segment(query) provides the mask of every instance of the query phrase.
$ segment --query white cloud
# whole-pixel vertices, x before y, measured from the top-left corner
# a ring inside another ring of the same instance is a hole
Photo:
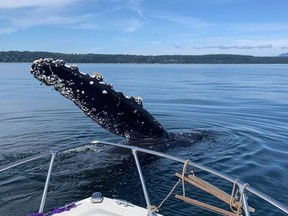
[[[0,35],[3,34],[9,34],[14,32],[18,30],[17,29],[10,27],[3,27],[5,28],[0,28]]]
[[[33,7],[52,6],[63,6],[75,2],[75,0],[0,0],[0,9],[9,9],[16,8]]]
[[[136,19],[130,19],[132,20],[128,20],[127,25],[128,23],[127,27],[126,27],[123,29],[127,32],[133,32],[137,31],[140,27],[141,26],[140,22]]]
[[[140,28],[141,24],[141,23],[138,19],[132,18],[131,19],[127,19],[117,20],[119,21],[115,20],[112,24],[111,22],[111,25],[116,27],[121,30],[127,32],[134,32],[138,29]]]
[[[269,49],[273,48],[273,45],[269,44],[263,44],[261,45],[222,45],[212,46],[208,46],[200,48],[198,49],[214,49],[214,48],[223,50],[234,49],[248,49],[246,50],[253,49]]]
[[[178,15],[173,13],[169,13],[161,11],[148,11],[149,17],[156,19],[162,20],[166,22],[170,22],[175,23],[191,28],[201,28],[215,26],[215,24],[214,23],[210,23],[198,18],[189,16]]]
[[[10,21],[13,26],[15,26],[20,29],[25,29],[34,26],[38,26],[57,25],[69,25],[78,24],[82,22],[82,21],[86,19],[86,16],[76,16],[70,17],[60,16],[56,14],[54,14],[51,16],[40,17],[42,18],[40,19],[37,17],[41,16],[41,12],[37,12],[29,15],[23,18],[12,18]]]
[[[168,16],[164,18],[172,22],[175,22],[182,25],[186,26],[190,28],[201,28],[215,26],[215,24],[209,23],[199,19],[191,17],[181,16]]]
[[[53,25],[59,27],[74,29],[99,30],[116,30],[124,32],[135,32],[141,27],[145,18],[143,14],[140,10],[140,0],[91,0],[85,3],[84,3],[79,0],[17,0],[9,1],[0,0],[0,8],[3,11],[0,15],[0,34],[7,34],[33,27]],[[95,6],[96,10],[89,10],[92,12],[87,12],[86,6],[90,8]],[[103,8],[101,4],[108,4]],[[77,9],[78,5],[80,10]]]
[[[251,23],[239,25],[238,28],[242,30],[243,31],[260,32],[268,32],[275,31],[288,30],[288,23],[282,22],[284,23],[278,22],[274,22],[276,23]]]
[[[66,10],[63,13],[63,7],[70,3],[77,2],[74,0],[64,0],[59,3],[58,4],[58,0],[35,0],[21,1],[19,0],[11,1],[1,5],[2,0],[0,0],[0,9],[2,9],[2,12],[0,16],[0,34],[6,34],[13,33],[20,30],[24,30],[30,27],[37,26],[58,25],[72,26],[75,24],[79,24],[87,19],[88,15],[69,15],[69,13],[65,14]],[[36,7],[32,9],[26,7]]]
[[[26,16],[22,18],[20,17],[12,17],[5,21],[7,23],[6,26],[0,27],[0,35],[6,34],[10,34],[16,32],[20,30],[24,30],[31,27],[38,26],[50,26],[48,25],[61,26],[59,25],[66,26],[72,28],[76,26],[82,26],[78,28],[84,29],[85,27],[87,30],[87,26],[81,24],[81,21],[86,20],[85,16],[71,17],[62,17],[57,15],[44,17],[40,19],[38,17],[35,13]]]

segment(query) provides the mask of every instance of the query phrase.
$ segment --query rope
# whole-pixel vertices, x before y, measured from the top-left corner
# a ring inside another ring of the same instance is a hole
[[[156,206],[157,212],[163,204],[171,195],[177,186],[181,181],[180,179],[179,179],[174,186],[170,191],[168,194],[158,206],[157,208]]]
[[[161,207],[164,203],[171,195],[180,182],[182,181],[182,185],[183,195],[185,198],[185,174],[187,170],[187,166],[189,165],[190,160],[186,160],[184,163],[182,172],[182,176],[181,180],[179,179],[167,195],[157,207],[152,205],[150,206],[149,207],[150,211],[156,211],[158,212]]]
[[[186,196],[185,193],[185,174],[187,170],[187,167],[190,161],[189,159],[185,161],[183,167],[181,181],[182,179],[182,186],[183,196],[185,197]]]
[[[235,179],[233,186],[233,187],[230,198],[230,202],[229,203],[231,211],[235,213],[235,211],[232,206],[233,198],[235,198],[234,195],[237,183],[238,179]]]
[[[185,196],[185,174],[187,170],[187,166],[189,165],[190,160],[186,160],[184,163],[183,167],[181,180],[179,179],[174,186],[170,191],[168,194],[157,207],[155,206],[150,206],[150,209],[155,211],[156,210],[158,212],[160,208],[163,204],[171,195],[179,183],[182,181],[182,188],[184,198]]]
[[[28,215],[31,216],[52,216],[52,215],[61,213],[66,211],[70,211],[73,208],[77,207],[75,203],[70,203],[72,204],[68,204],[62,207],[56,208],[52,210],[47,213],[46,214],[42,212],[40,213],[35,213]]]
[[[243,198],[245,189],[246,189],[249,184],[247,183],[246,182],[243,186],[243,189],[241,195],[240,194],[239,204],[237,210],[237,211],[233,209],[232,205],[233,199],[234,197],[236,200],[236,195],[239,192],[236,192],[236,194],[235,193],[235,191],[238,179],[237,178],[234,182],[232,192],[230,197],[230,201],[229,206],[230,204],[230,210],[231,208],[232,212],[236,213],[237,215],[241,215],[242,210],[241,209],[242,206],[241,205]],[[235,195],[235,197],[233,196]]]

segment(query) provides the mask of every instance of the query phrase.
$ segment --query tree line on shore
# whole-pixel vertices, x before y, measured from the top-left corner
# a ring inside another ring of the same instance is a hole
[[[0,62],[32,62],[37,59],[41,58],[45,58],[62,59],[66,62],[73,63],[124,63],[163,64],[288,64],[288,57],[273,57],[269,56],[265,57],[261,57],[248,55],[217,54],[201,55],[141,55],[107,54],[66,54],[62,53],[42,52],[18,51],[0,51]]]

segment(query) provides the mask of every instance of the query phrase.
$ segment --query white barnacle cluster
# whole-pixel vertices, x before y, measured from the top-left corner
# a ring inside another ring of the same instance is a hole
[[[40,81],[43,82],[48,85],[53,85],[55,80],[55,77],[53,73],[46,73],[46,71],[41,67],[44,65],[49,65],[53,60],[47,58],[43,59],[42,58],[34,61],[32,66],[30,70],[30,71],[34,76],[36,78]]]
[[[34,70],[30,72],[34,74],[34,75],[39,81],[44,82],[46,81],[47,77],[43,72],[41,69],[41,72],[39,69],[35,70]]]
[[[79,69],[77,65],[71,65],[70,68],[72,71],[79,71]]]
[[[82,109],[86,114],[90,111],[86,106],[82,105]]]
[[[102,118],[98,113],[95,117],[96,122],[100,125],[103,126],[105,121],[104,120],[103,116]]]
[[[58,59],[54,61],[55,66],[58,67],[62,67],[66,64],[65,63],[63,60],[59,59]]]
[[[57,80],[57,76],[55,75],[49,75],[51,76],[46,76],[46,82],[49,84],[53,85],[56,81]],[[45,76],[44,74],[43,76]]]
[[[82,74],[83,76],[84,74],[84,76],[88,74],[85,73],[80,71],[77,65],[75,64],[71,64],[73,65],[66,65],[66,67],[70,68],[72,70],[72,74],[76,75],[75,76],[79,74],[80,72],[80,78]]]
[[[113,89],[113,85],[112,84],[108,84],[104,82],[104,79],[102,74],[95,72],[94,71],[93,75],[90,75],[90,77],[94,79],[98,83],[101,85],[105,85],[110,87],[110,89]],[[89,83],[91,85],[93,85],[95,83],[92,79]],[[106,92],[109,93],[106,91],[105,91],[101,93],[106,94]]]
[[[130,139],[130,135],[126,132],[124,134],[125,138]]]
[[[51,58],[44,58],[42,64],[44,65],[48,65],[52,63],[53,63],[53,59]]]
[[[92,76],[90,76],[101,82],[102,80],[103,82],[103,75],[99,73],[94,72]]]
[[[97,110],[92,108],[89,112],[86,113],[86,115],[87,115],[100,125],[105,128],[110,130],[111,129],[115,130],[115,120],[112,115],[111,117],[108,112],[104,111],[104,110],[96,112]],[[116,131],[115,133],[117,133]]]
[[[53,66],[60,67],[65,65],[65,61],[61,60],[58,59],[54,61],[52,58],[43,58],[45,59],[40,58],[40,59],[34,61],[32,66],[31,69],[31,73],[34,74],[35,78],[36,78],[40,81],[43,82],[48,85],[53,85],[57,82],[56,81],[58,78],[53,72],[51,68],[51,66]],[[43,66],[48,66],[48,70],[50,70],[51,71],[47,71],[43,69]]]
[[[74,102],[85,114],[89,116],[88,113],[92,111],[90,110],[89,109],[84,101],[79,100],[75,100]]]
[[[118,124],[114,124],[113,126],[114,130],[114,133],[117,134],[121,134],[121,133],[118,128],[120,126]]]
[[[140,105],[142,105],[143,99],[139,96],[138,96],[134,97],[134,98],[137,104],[138,103]]]
[[[55,90],[59,91],[59,93],[63,95],[65,97],[69,99],[73,99],[74,97],[73,90],[66,82],[65,84],[63,80],[58,78],[55,82],[54,80],[54,86]]]
[[[43,60],[42,58],[38,59],[33,61],[33,65],[37,65],[40,66],[42,64]]]
[[[92,108],[92,109],[86,112],[86,115],[90,117],[93,121],[98,122],[99,122],[99,114],[95,112],[97,112],[97,109],[96,108]],[[101,121],[103,121],[102,118]]]
[[[143,99],[139,96],[134,97],[126,96],[124,96],[128,99],[134,99],[136,103],[140,105],[141,107],[142,105]]]
[[[64,87],[60,89],[59,92],[64,96],[70,99],[73,99],[74,93],[73,95],[73,90],[71,88],[67,87]]]
[[[56,90],[60,90],[61,88],[65,87],[65,85],[62,79],[59,78],[55,80],[54,86]]]
[[[40,67],[43,65],[51,65],[49,64],[57,65],[55,64],[60,65],[65,65],[64,61],[62,60],[56,59],[58,60],[53,61],[53,59],[51,58],[42,58],[38,59],[34,61],[33,60],[33,65],[37,65],[35,66]]]

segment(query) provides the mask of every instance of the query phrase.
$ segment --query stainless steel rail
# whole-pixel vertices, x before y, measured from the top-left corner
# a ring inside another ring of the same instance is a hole
[[[0,173],[6,170],[10,169],[14,167],[16,167],[22,164],[24,164],[28,162],[36,160],[42,158],[46,157],[52,154],[50,153],[46,153],[32,157],[21,160],[14,163],[0,168]]]
[[[199,169],[215,175],[228,181],[232,183],[236,183],[237,185],[244,194],[245,190],[250,192],[268,202],[277,208],[288,214],[288,207],[267,195],[263,193],[243,182],[237,179],[232,178],[225,174],[217,171],[213,169],[207,167],[190,161],[189,164],[190,165]],[[162,157],[176,161],[184,164],[186,160],[181,159],[164,153],[158,152],[151,150],[138,147],[137,146],[137,151]],[[114,143],[108,142],[104,142],[95,140],[90,143],[93,144],[100,144],[98,143],[115,146],[119,147],[133,150],[134,146],[129,146],[121,144]],[[247,202],[247,195],[243,197],[244,203],[243,203],[245,208],[244,210],[246,214],[245,216],[251,215],[249,213],[249,208]]]
[[[212,174],[228,181],[238,186],[243,200],[243,205],[245,216],[250,216],[249,209],[247,200],[248,196],[246,192],[248,191],[263,199],[277,208],[288,214],[288,207],[274,199],[243,182],[237,179],[232,178],[222,173],[207,167],[190,161],[189,165]],[[94,140],[89,144],[101,144],[123,148],[130,149],[134,157],[142,187],[145,199],[147,206],[149,216],[158,215],[152,209],[151,211],[151,206],[148,191],[146,187],[145,180],[142,171],[141,166],[139,162],[137,152],[141,152],[165,158],[185,164],[186,160],[181,159],[164,153],[158,152],[151,150],[138,147],[108,142]],[[67,150],[87,145],[86,143],[82,145],[74,146],[73,147],[60,149],[57,151],[53,151],[36,156],[28,158],[7,166],[0,168],[0,173],[17,166],[42,158],[52,155],[51,158],[47,175],[40,206],[39,213],[43,212],[46,200],[47,192],[49,185],[50,180],[55,157],[58,152],[63,152]]]
[[[41,201],[39,211],[37,212],[41,213],[43,212],[46,200],[48,188],[50,181],[51,176],[54,162],[57,152],[58,151],[51,151],[52,154],[49,167],[47,175],[45,184],[43,192]]]

